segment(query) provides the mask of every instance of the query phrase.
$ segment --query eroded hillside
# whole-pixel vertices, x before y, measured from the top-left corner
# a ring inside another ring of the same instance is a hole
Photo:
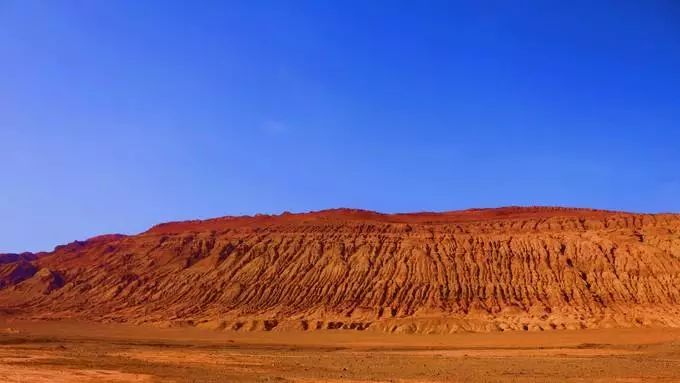
[[[365,211],[341,209],[311,213],[274,216],[236,217],[162,224],[136,236],[103,236],[63,246],[39,256],[6,257],[0,265],[0,308],[8,315],[38,318],[84,318],[93,320],[197,326],[238,330],[335,329],[436,333],[459,331],[542,330],[620,326],[680,326],[680,215],[643,215],[579,209],[541,208],[503,208],[454,212],[387,215]]]

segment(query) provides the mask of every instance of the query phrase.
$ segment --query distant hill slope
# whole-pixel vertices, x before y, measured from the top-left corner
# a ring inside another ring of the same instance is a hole
[[[0,264],[0,312],[25,317],[50,319],[71,318],[178,326],[183,325],[237,330],[340,329],[427,333],[464,331],[541,330],[608,327],[655,326],[680,327],[680,215],[647,215],[580,209],[533,207],[510,207],[438,213],[384,214],[369,211],[345,209],[275,216],[235,217],[161,224],[135,236],[108,235],[66,245],[39,255],[5,256]]]

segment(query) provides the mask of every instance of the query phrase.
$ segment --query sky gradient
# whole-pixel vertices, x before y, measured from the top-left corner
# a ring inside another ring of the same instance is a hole
[[[680,3],[673,1],[478,2],[316,1],[284,2],[64,1],[0,0],[0,252],[51,250],[55,245],[104,233],[137,233],[158,222],[230,215],[352,207],[388,212],[457,209],[511,205],[559,205],[647,212],[680,212]]]

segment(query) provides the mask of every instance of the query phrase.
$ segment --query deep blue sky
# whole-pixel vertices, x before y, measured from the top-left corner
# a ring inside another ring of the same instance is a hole
[[[680,4],[676,1],[472,1],[468,2],[324,1],[225,2],[1,0],[0,5],[0,251],[47,250],[57,244],[109,232],[135,233],[162,221],[262,212],[303,211],[334,207],[354,207],[385,211],[445,210],[506,205],[566,205],[647,212],[680,211]]]

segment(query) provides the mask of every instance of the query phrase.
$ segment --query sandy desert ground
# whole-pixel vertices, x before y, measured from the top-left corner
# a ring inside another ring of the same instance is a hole
[[[120,325],[108,325],[79,322],[35,322],[3,320],[0,325],[0,382],[326,382],[402,382],[406,383],[443,382],[680,382],[680,329],[610,329],[542,332],[520,332],[431,335],[358,334],[344,331],[234,333],[193,329],[161,329]]]

